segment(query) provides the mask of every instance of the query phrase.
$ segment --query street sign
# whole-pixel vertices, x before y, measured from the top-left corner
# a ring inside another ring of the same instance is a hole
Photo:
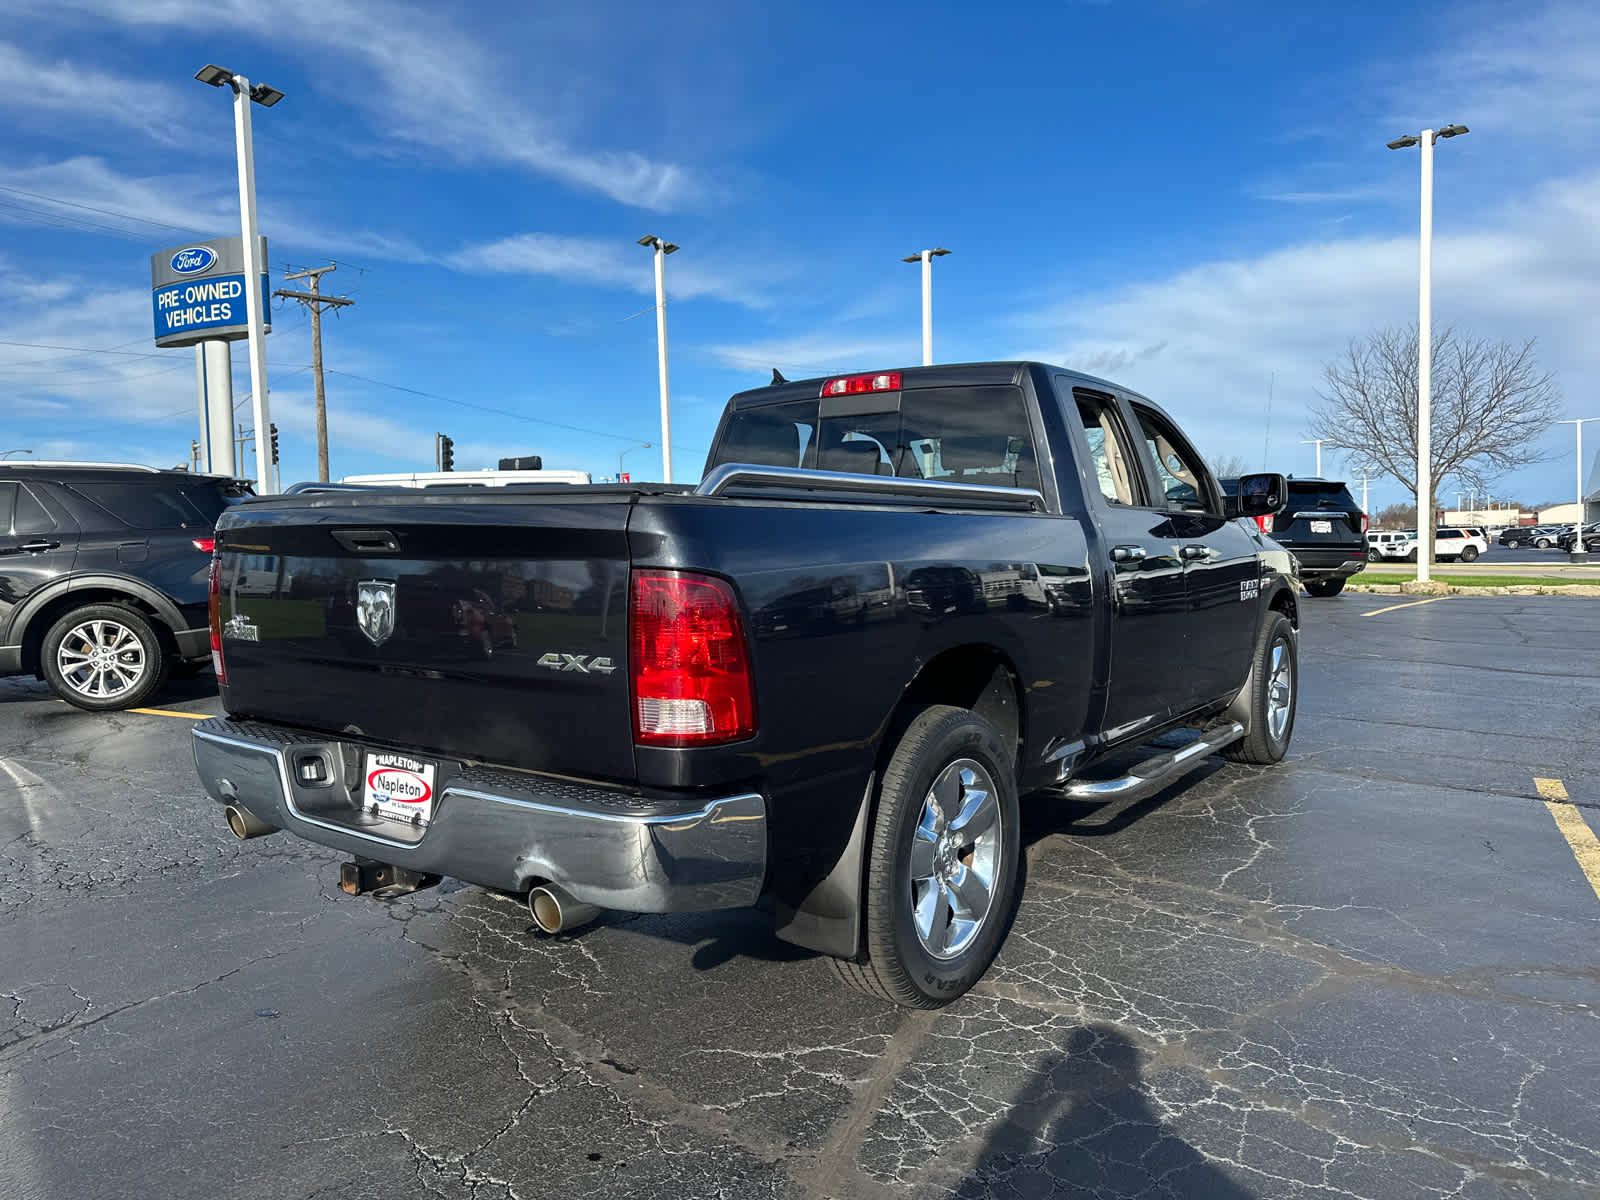
[[[183,347],[211,340],[242,340],[248,337],[242,237],[188,243],[151,255],[151,279],[155,342],[158,347]],[[260,272],[261,306],[265,330],[270,332],[270,316],[266,237],[260,238]]]

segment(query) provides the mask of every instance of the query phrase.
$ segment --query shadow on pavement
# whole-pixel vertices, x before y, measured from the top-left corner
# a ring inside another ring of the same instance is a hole
[[[1046,1057],[1003,1120],[991,1130],[975,1167],[953,1194],[965,1200],[1076,1195],[1102,1197],[1184,1196],[1223,1200],[1253,1200],[1253,1195],[1162,1124],[1142,1088],[1137,1049],[1123,1034],[1107,1026],[1093,1025],[1074,1030],[1063,1052]]]

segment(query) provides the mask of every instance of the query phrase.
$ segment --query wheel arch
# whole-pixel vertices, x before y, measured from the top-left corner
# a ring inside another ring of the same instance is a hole
[[[887,761],[915,714],[930,705],[946,704],[971,710],[995,726],[1005,744],[1014,748],[1015,762],[1020,768],[1027,728],[1020,672],[1011,657],[998,647],[984,643],[968,643],[944,649],[925,663],[902,689],[882,724],[871,770],[858,802],[857,813],[848,839],[832,869],[795,908],[780,913],[777,931],[785,940],[840,958],[855,959],[861,954],[863,930],[861,905],[867,861],[866,849],[877,803],[878,782]]]
[[[132,608],[149,619],[167,652],[176,653],[175,630],[185,625],[177,607],[159,592],[138,580],[112,575],[93,575],[73,578],[42,590],[15,616],[8,636],[10,641],[21,646],[21,671],[37,675],[41,673],[41,649],[46,631],[60,616],[77,608],[95,604],[115,604]]]

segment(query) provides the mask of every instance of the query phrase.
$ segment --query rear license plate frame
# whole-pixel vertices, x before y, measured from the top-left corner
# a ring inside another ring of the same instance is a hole
[[[369,815],[414,828],[426,829],[432,823],[436,807],[437,763],[410,755],[384,751],[365,750],[363,756],[362,810]]]

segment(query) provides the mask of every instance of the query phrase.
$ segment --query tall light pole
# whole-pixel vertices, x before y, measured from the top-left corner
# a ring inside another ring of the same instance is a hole
[[[1363,470],[1362,475],[1362,485],[1363,489],[1362,504],[1362,510],[1364,514],[1368,514],[1370,519],[1370,512],[1368,504],[1368,487],[1370,478],[1367,472]]]
[[[932,348],[932,273],[931,265],[933,258],[947,255],[952,252],[944,248],[934,248],[921,250],[903,258],[902,262],[913,263],[921,262],[922,272],[922,315],[923,365],[931,365],[933,361]]]
[[[1428,582],[1433,557],[1434,529],[1431,464],[1431,255],[1433,200],[1433,148],[1437,139],[1454,137],[1470,132],[1466,126],[1453,124],[1437,130],[1425,129],[1418,135],[1407,135],[1386,144],[1393,150],[1421,146],[1421,194],[1420,211],[1418,417],[1417,440],[1418,582]]]
[[[274,490],[268,431],[270,423],[264,354],[264,317],[259,289],[261,269],[250,106],[253,101],[269,109],[283,99],[283,92],[262,84],[252,85],[247,78],[210,63],[195,74],[197,80],[215,87],[230,86],[234,94],[234,109],[243,250],[249,358],[255,431],[256,486],[263,494]]]
[[[654,235],[647,235],[638,239],[639,244],[653,249],[658,343],[658,362],[662,439],[663,482],[672,483],[670,412],[664,280],[664,257],[681,248]]]
[[[1557,421],[1556,423],[1569,423],[1574,425],[1576,440],[1577,520],[1575,537],[1569,560],[1579,564],[1588,561],[1588,554],[1584,547],[1584,529],[1586,510],[1583,482],[1582,429],[1583,424],[1600,420],[1600,418],[1583,418]]]
[[[643,443],[628,447],[619,452],[619,464],[618,481],[622,482],[623,466],[623,460],[625,455],[633,449],[642,448],[651,448],[653,444],[647,443]]]
[[[1329,439],[1310,439],[1308,440],[1302,440],[1299,444],[1313,444],[1316,448],[1316,477],[1322,478],[1322,444]]]
[[[0,459],[4,459],[8,457],[12,454],[27,454],[31,455],[33,453],[32,449],[10,449],[12,450],[0,451]]]

